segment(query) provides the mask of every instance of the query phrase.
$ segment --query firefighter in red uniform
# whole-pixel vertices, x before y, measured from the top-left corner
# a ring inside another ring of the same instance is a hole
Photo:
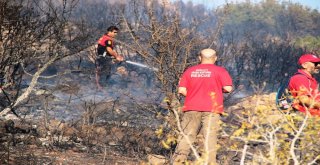
[[[111,75],[111,71],[112,59],[115,59],[120,62],[124,60],[123,56],[119,55],[115,50],[114,52],[114,39],[116,36],[119,30],[116,26],[110,26],[107,30],[107,32],[98,40],[97,55],[95,62],[96,68],[96,74],[95,72],[96,78],[96,82],[99,89],[103,89],[100,82],[102,78],[102,76],[105,76],[104,80],[107,80]]]
[[[312,54],[303,54],[299,59],[298,63],[301,67],[295,75],[291,77],[289,84],[289,89],[295,99],[293,103],[293,107],[297,110],[302,111],[300,112],[306,113],[308,110],[311,115],[316,116],[320,116],[320,94],[318,88],[319,86],[317,81],[314,76],[315,74],[319,73],[320,59],[316,56]]]

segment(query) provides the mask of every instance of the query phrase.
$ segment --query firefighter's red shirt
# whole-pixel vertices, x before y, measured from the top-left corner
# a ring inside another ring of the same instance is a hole
[[[313,99],[317,100],[315,101],[320,101],[320,97],[318,91],[318,84],[315,78],[309,75],[304,71],[300,69],[298,70],[299,74],[295,74],[295,75],[291,77],[289,84],[289,89],[294,97],[301,95],[306,95]],[[302,112],[306,112],[307,109],[308,108],[296,102],[294,102],[293,105],[294,108]],[[309,108],[309,113],[310,111],[311,115],[315,115],[320,116],[320,111],[319,109],[315,109]]]
[[[195,66],[191,67],[184,72],[180,80],[179,87],[184,87],[187,89],[187,93],[184,104],[183,111],[201,111],[223,113],[223,86],[232,86],[232,80],[228,72],[225,68],[211,64],[200,64]]]
[[[98,45],[99,44],[102,46],[110,47],[113,48],[113,38],[107,35],[103,35],[98,41]]]
[[[111,47],[112,50],[114,47],[113,38],[105,34],[105,35],[102,36],[98,41],[98,47],[97,49],[98,55],[102,55],[105,51],[106,52],[108,53],[106,49],[108,48],[106,47]],[[110,55],[109,53],[108,55]]]

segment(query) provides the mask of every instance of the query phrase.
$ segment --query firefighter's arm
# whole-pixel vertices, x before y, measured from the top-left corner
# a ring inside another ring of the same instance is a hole
[[[106,49],[108,53],[114,57],[115,57],[115,59],[119,61],[123,61],[125,59],[123,57],[116,52],[110,47],[107,47]]]
[[[224,86],[223,88],[223,92],[226,93],[230,93],[233,89],[233,87],[231,86]]]
[[[187,94],[187,89],[184,87],[179,87],[178,89],[178,93],[183,95],[184,96],[188,95]]]

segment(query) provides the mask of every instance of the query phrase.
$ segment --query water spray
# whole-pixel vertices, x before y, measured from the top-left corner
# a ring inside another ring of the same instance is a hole
[[[158,68],[148,66],[148,65],[143,64],[136,62],[135,62],[128,60],[123,61],[126,62],[126,63],[134,65],[140,67],[150,69],[154,71],[158,71]]]

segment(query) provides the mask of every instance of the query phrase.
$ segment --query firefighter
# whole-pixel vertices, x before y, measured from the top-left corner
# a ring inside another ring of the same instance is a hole
[[[113,62],[112,58],[120,62],[124,60],[123,56],[119,55],[114,49],[114,39],[117,35],[119,30],[116,26],[112,26],[108,27],[107,31],[98,41],[97,52],[97,56],[95,62],[96,69],[95,73],[97,88],[102,89],[101,83],[100,82],[103,75],[105,81],[109,79],[111,75],[111,67],[113,63]]]

